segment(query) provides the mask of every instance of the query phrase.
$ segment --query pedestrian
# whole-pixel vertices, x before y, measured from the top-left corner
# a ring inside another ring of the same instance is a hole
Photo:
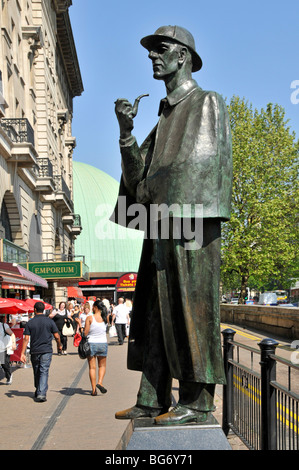
[[[129,308],[125,305],[123,296],[118,299],[118,305],[114,308],[113,315],[113,321],[115,325],[118,337],[119,346],[120,344],[121,346],[124,342],[125,337],[127,336],[127,332],[126,329],[130,322],[129,313]]]
[[[13,332],[5,321],[5,315],[0,313],[0,323],[1,321],[0,330],[0,363],[4,371],[6,380],[6,384],[9,385],[12,383],[12,374],[10,364],[10,356],[7,351],[8,341],[11,336],[12,348],[14,351],[16,348],[16,343],[15,336]]]
[[[57,327],[53,320],[43,314],[44,310],[44,302],[36,302],[34,306],[34,313],[35,315],[25,326],[23,343],[21,357],[21,361],[25,363],[26,361],[26,349],[30,338],[30,353],[34,376],[35,396],[37,402],[45,402],[48,388],[48,382],[49,372],[53,351],[52,346],[53,334],[56,341],[58,350],[62,349],[59,332]]]
[[[103,302],[107,309],[107,311],[109,311],[110,305],[110,304],[109,300],[105,297],[103,297],[102,302]]]
[[[76,320],[79,325],[80,332],[83,328],[84,331],[85,323],[87,316],[92,315],[90,303],[88,302],[86,302],[83,307],[83,311],[79,314],[79,316]]]
[[[112,326],[113,314],[114,309],[116,305],[114,304],[116,303],[112,302],[110,304],[110,308],[108,310],[108,325],[111,326]]]
[[[78,325],[79,321],[78,323],[80,313],[81,313],[79,305],[75,305],[75,306],[71,314],[72,325],[75,333],[76,331],[77,333]]]
[[[106,371],[106,363],[108,347],[106,332],[107,318],[107,309],[103,302],[96,300],[93,305],[93,315],[88,315],[86,318],[84,332],[85,336],[87,336],[91,351],[89,358],[88,356],[89,371],[89,375],[92,388],[91,396],[97,396],[97,387],[101,393],[106,393],[107,389],[103,385],[103,381]],[[98,362],[98,381],[96,384],[96,368]]]
[[[58,350],[58,355],[62,355],[60,354],[66,355],[67,353],[67,336],[66,336],[62,334],[63,326],[69,321],[71,321],[71,313],[66,307],[66,303],[64,302],[60,302],[57,310],[53,310],[53,311],[49,316],[49,318],[53,319],[58,329],[62,346],[62,350]]]

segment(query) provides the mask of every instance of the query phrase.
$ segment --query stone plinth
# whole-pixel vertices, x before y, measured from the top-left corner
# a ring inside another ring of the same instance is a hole
[[[138,450],[216,450],[232,450],[221,427],[215,418],[212,415],[209,420],[201,424],[189,424],[177,426],[159,426],[154,424],[154,419],[150,418],[140,418],[131,421],[122,439],[123,448],[129,451]]]

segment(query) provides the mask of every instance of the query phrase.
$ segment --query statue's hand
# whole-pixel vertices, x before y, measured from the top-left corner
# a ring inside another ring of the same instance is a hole
[[[130,136],[131,132],[134,127],[133,122],[133,118],[134,116],[132,104],[128,100],[124,99],[118,99],[115,103],[115,112],[119,123],[120,131],[120,138],[126,138]]]

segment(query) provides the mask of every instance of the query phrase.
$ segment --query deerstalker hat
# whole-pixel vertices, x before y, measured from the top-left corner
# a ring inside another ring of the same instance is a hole
[[[184,28],[179,26],[163,26],[158,28],[154,34],[145,37],[141,39],[140,44],[148,50],[159,40],[164,39],[166,40],[171,39],[176,42],[185,46],[189,49],[192,55],[192,61],[193,65],[192,68],[192,72],[195,72],[201,69],[202,65],[202,60],[196,51],[194,38],[190,32]]]

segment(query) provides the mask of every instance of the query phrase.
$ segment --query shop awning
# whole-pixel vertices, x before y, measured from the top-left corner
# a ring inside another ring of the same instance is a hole
[[[24,268],[15,263],[0,262],[0,283],[2,283],[2,289],[23,289],[34,290],[34,286],[39,286],[47,288],[48,284],[46,280],[30,272]]]
[[[79,298],[83,299],[84,297],[82,290],[80,288],[73,286],[69,287],[67,287],[67,293],[68,297]]]
[[[1,276],[1,273],[0,276],[0,282],[2,281],[1,285],[2,289],[9,289],[30,290],[34,292],[35,288],[32,284],[32,282],[15,278],[14,277],[6,276]]]
[[[111,278],[107,279],[103,278],[101,279],[94,279],[89,281],[83,282],[79,282],[79,286],[83,288],[85,287],[98,286],[106,286],[111,285],[115,286],[116,282],[117,282],[118,278],[112,279],[114,278]]]
[[[40,286],[46,288],[48,287],[48,284],[46,280],[39,276],[35,274],[23,267],[19,265],[16,265],[21,275],[30,281],[32,281],[35,285]]]

